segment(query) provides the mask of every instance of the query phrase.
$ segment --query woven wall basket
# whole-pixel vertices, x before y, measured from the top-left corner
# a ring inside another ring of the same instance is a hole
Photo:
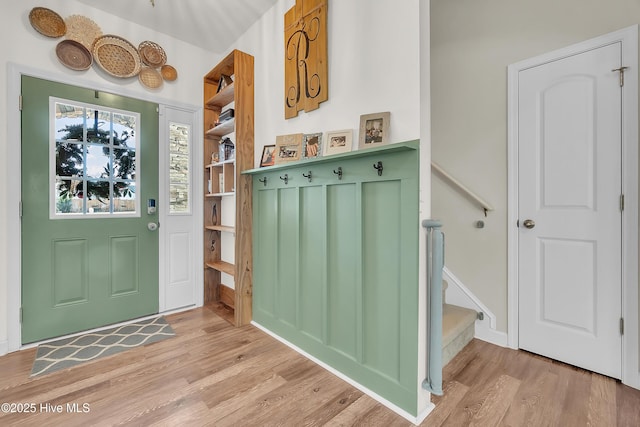
[[[96,39],[93,44],[92,51],[95,62],[106,72],[114,77],[125,78],[136,76],[139,72],[141,67],[141,61],[137,49],[129,42],[121,37],[113,35],[105,35]]]
[[[40,33],[48,37],[57,38],[63,36],[66,32],[66,25],[61,16],[54,11],[50,9],[42,7],[34,7],[29,14],[29,19],[32,26]]]
[[[163,79],[160,73],[156,69],[149,67],[143,67],[138,75],[138,79],[142,85],[150,89],[156,89],[161,87],[163,83]]]
[[[102,36],[102,31],[98,25],[93,20],[81,15],[71,15],[64,20],[67,28],[66,37],[67,39],[74,40],[82,44],[90,51],[91,51],[94,42],[98,37]]]
[[[139,54],[143,63],[151,67],[157,68],[165,64],[167,59],[167,55],[162,47],[156,43],[151,41],[143,41],[138,47]]]
[[[60,62],[67,67],[74,70],[79,71],[87,70],[91,67],[93,60],[92,56],[88,49],[82,44],[73,40],[62,40],[56,47],[56,54]]]

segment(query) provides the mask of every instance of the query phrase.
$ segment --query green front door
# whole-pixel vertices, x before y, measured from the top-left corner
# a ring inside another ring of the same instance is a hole
[[[158,232],[147,224],[157,222],[157,214],[147,209],[149,199],[156,200],[158,195],[158,121],[157,104],[23,76],[22,81],[23,108],[22,113],[21,191],[22,203],[22,344],[106,325],[158,312]]]

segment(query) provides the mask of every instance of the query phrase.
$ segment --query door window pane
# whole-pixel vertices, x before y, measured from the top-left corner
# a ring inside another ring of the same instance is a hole
[[[56,176],[82,177],[84,173],[84,164],[83,145],[79,144],[59,142],[57,140],[56,145]]]
[[[113,203],[115,212],[135,212],[136,190],[135,183],[127,182],[116,182],[114,185],[113,197],[114,201]]]
[[[56,207],[52,209],[54,217],[63,217],[71,215],[82,215],[139,214],[139,203],[136,197],[137,178],[136,174],[137,166],[136,139],[138,135],[136,127],[139,120],[139,114],[120,111],[111,111],[102,108],[61,101],[52,101],[53,119],[51,162],[54,193],[52,200]]]
[[[110,150],[108,146],[88,145],[86,154],[87,176],[90,178],[109,178],[110,174]]]

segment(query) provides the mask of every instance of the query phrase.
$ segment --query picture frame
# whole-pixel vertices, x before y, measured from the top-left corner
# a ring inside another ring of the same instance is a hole
[[[309,134],[303,134],[303,149],[302,154],[304,158],[308,159],[320,157],[322,154],[322,133],[313,133]]]
[[[295,134],[281,135],[276,137],[275,164],[282,164],[300,160],[301,158],[303,134],[301,133]]]
[[[346,129],[344,130],[339,130],[327,132],[325,140],[323,154],[324,156],[348,152],[352,150],[353,129]]]
[[[359,143],[358,148],[363,149],[388,144],[389,138],[390,112],[382,112],[380,113],[366,114],[360,116]]]
[[[265,145],[263,148],[261,160],[260,165],[260,167],[266,167],[275,165],[275,153],[276,145],[274,144],[272,145]]]

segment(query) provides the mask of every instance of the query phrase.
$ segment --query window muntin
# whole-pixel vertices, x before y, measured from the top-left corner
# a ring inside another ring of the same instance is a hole
[[[138,142],[140,117],[138,113],[110,109],[61,99],[51,98],[50,103],[52,144],[51,155],[52,187],[51,218],[122,216],[139,216],[139,202],[136,191],[138,187]]]

